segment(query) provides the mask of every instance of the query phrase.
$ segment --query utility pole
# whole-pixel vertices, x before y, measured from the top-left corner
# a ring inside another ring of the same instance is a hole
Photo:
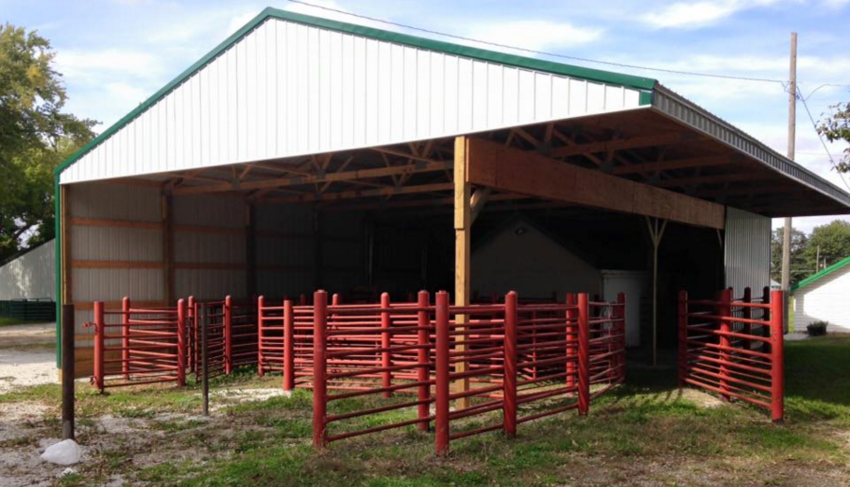
[[[793,161],[795,157],[796,119],[796,99],[797,85],[796,81],[797,49],[797,33],[792,31],[791,35],[790,58],[790,72],[788,89],[789,97],[788,140],[788,158]],[[791,249],[792,233],[792,218],[786,217],[784,223],[782,266],[782,280],[781,284],[782,290],[785,294],[785,302],[787,302],[790,285]],[[784,332],[788,332],[788,323],[786,318],[783,328]]]
[[[820,247],[818,244],[817,248],[816,259],[816,264],[815,273],[819,272],[820,268],[820,261],[821,263],[820,254]]]
[[[789,98],[788,139],[788,158],[793,161],[795,157],[796,113],[796,92],[797,34],[796,32],[792,32],[791,37],[790,60],[790,75],[788,88]],[[781,286],[783,291],[787,293],[790,287],[791,246],[792,236],[792,218],[786,216],[784,224],[782,264],[782,273]]]

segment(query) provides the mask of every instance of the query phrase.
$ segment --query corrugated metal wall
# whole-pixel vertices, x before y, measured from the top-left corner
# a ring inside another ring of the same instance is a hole
[[[91,302],[98,300],[115,303],[120,301],[123,296],[131,296],[134,300],[160,302],[165,299],[164,268],[122,268],[98,267],[98,261],[121,261],[160,264],[163,259],[163,242],[161,228],[136,228],[82,224],[87,220],[111,220],[161,224],[160,194],[158,189],[149,187],[87,183],[73,186],[70,195],[71,217],[76,220],[71,229],[71,246],[72,269],[71,287],[74,301],[77,306],[76,319],[77,335],[92,335],[93,328],[83,328],[84,324],[92,319]],[[92,347],[91,340],[77,340],[77,347]]]
[[[528,70],[374,40],[271,18],[62,173],[60,182],[65,183],[146,174],[406,142],[638,107],[640,91]]]
[[[255,211],[257,275],[257,293],[275,299],[287,296],[294,297],[304,293],[308,293],[316,287],[316,274],[314,270],[316,259],[316,242],[314,232],[314,215],[312,207],[304,205],[268,205],[257,207]]]
[[[771,218],[754,214],[733,208],[727,207],[725,238],[725,262],[726,286],[735,288],[735,298],[741,297],[744,288],[751,287],[754,295],[760,295],[763,287],[770,285],[770,252]]]
[[[56,276],[55,261],[55,241],[51,240],[0,267],[0,300],[49,298],[55,300],[55,280]]]

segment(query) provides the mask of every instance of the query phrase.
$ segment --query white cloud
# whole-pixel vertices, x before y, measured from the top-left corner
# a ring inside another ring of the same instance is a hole
[[[651,12],[642,16],[643,21],[656,28],[694,28],[709,24],[728,17],[740,11],[758,6],[769,5],[777,2],[779,0],[707,0],[696,2],[680,2],[674,3],[656,12]]]
[[[516,21],[487,22],[473,23],[466,28],[465,36],[477,39],[536,50],[540,50],[555,46],[559,47],[580,45],[592,42],[600,38],[604,32],[604,29],[579,27],[563,22],[556,22],[545,20],[518,20]]]

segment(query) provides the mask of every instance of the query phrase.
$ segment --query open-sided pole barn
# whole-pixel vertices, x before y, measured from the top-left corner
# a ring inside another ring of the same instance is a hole
[[[710,293],[725,286],[762,286],[768,284],[770,217],[847,213],[849,195],[653,80],[498,53],[282,11],[269,8],[59,167],[57,171],[58,301],[76,304],[78,373],[90,373],[91,330],[81,326],[91,319],[91,303],[98,299],[115,308],[123,295],[153,306],[191,295],[202,298],[299,295],[320,288],[346,293],[377,290],[403,294],[423,288],[453,290],[456,303],[466,304],[484,284],[471,281],[470,257],[478,235],[496,226],[506,213],[522,212],[595,255],[601,268],[653,270],[667,281],[657,293],[659,328],[676,308],[670,290],[679,285]],[[522,296],[523,281],[514,285]]]

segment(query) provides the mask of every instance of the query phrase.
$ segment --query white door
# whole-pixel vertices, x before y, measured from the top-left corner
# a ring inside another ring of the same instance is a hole
[[[625,293],[626,297],[626,347],[640,347],[640,305],[646,280],[645,272],[635,271],[602,270],[602,278],[603,300],[615,302],[619,293]]]

